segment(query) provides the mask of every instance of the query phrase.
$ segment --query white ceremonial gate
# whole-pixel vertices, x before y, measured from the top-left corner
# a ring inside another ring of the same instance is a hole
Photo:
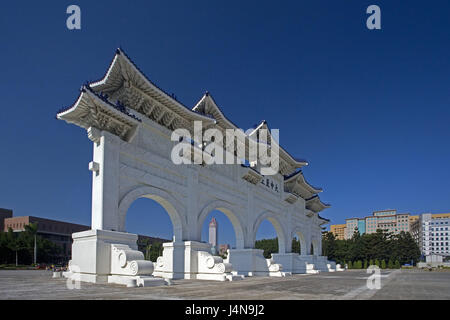
[[[171,157],[172,149],[183,140],[172,141],[172,133],[179,128],[185,128],[194,137],[194,122],[202,121],[203,129],[214,128],[222,131],[238,128],[225,117],[210,95],[206,93],[193,109],[189,109],[148,80],[124,52],[118,49],[104,78],[99,81],[84,85],[74,105],[57,113],[57,118],[84,128],[93,144],[93,161],[89,163],[93,181],[92,198],[92,230],[75,233],[69,272],[65,276],[91,282],[108,282],[132,285],[161,285],[161,278],[176,278],[230,280],[243,276],[261,275],[282,276],[292,273],[312,273],[320,271],[334,271],[335,266],[321,255],[321,226],[329,221],[319,216],[318,212],[329,206],[321,202],[317,194],[322,191],[307,184],[300,168],[308,163],[295,159],[280,146],[277,159],[279,166],[276,174],[263,176],[260,163],[244,164],[175,164]],[[163,256],[154,263],[144,260],[143,254],[137,251],[137,235],[125,232],[127,209],[137,199],[142,197],[153,199],[165,208],[173,224],[173,242],[164,244]],[[219,210],[227,216],[233,225],[236,237],[236,248],[229,250],[227,260],[211,255],[211,246],[201,241],[201,228],[208,214],[214,210]],[[254,249],[257,228],[265,218],[273,224],[279,240],[279,252],[268,259],[263,258],[262,250]],[[245,140],[252,139],[259,142],[259,130],[268,130],[265,121],[244,136]],[[291,252],[292,238],[297,235],[300,240],[301,254]],[[204,151],[192,139],[193,158]]]

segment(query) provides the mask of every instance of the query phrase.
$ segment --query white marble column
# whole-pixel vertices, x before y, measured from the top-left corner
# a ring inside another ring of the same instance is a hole
[[[99,130],[92,127],[88,129],[88,136],[93,142],[93,160],[89,165],[89,169],[93,172],[92,179],[92,204],[91,229],[119,231],[119,218],[118,214],[119,192],[119,160],[120,138],[108,132]]]

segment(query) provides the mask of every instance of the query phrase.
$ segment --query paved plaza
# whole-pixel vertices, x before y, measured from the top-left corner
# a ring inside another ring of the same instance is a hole
[[[247,278],[241,281],[227,282],[192,280],[175,280],[171,286],[130,288],[117,285],[106,285],[81,283],[81,289],[67,289],[66,279],[51,279],[51,271],[31,270],[24,271],[18,270],[0,270],[0,299],[212,299],[216,300],[239,299],[259,300],[264,299],[331,299],[335,300],[376,299],[450,299],[450,272],[433,272],[414,270],[388,270],[381,273],[381,290],[369,290],[366,285],[366,280],[369,275],[365,271],[353,270],[335,273],[323,273],[315,275],[294,275],[286,278],[264,277]]]

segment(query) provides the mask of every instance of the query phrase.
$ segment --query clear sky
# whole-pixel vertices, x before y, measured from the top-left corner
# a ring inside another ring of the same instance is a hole
[[[335,223],[343,223],[345,218],[368,215],[375,210],[392,208],[404,212],[450,212],[450,4],[449,0],[417,1],[348,0],[344,1],[164,1],[9,1],[2,4],[0,12],[1,57],[0,206],[13,209],[16,215],[35,215],[90,225],[91,175],[87,166],[92,157],[92,146],[84,130],[55,119],[56,111],[73,103],[83,82],[103,77],[117,47],[121,46],[147,76],[188,106],[193,106],[205,91],[209,90],[228,118],[245,130],[265,118],[271,127],[280,129],[280,143],[294,156],[307,159],[310,165],[304,169],[305,178],[313,185],[323,187],[322,200],[333,205],[321,214]],[[171,237],[169,217],[156,205],[143,199],[132,206],[128,223],[128,231]],[[366,28],[366,8],[373,3],[379,5],[382,13],[382,30],[371,31]],[[76,3],[82,8],[81,30],[71,31],[66,28],[66,7]],[[231,224],[221,234],[221,242],[234,242]],[[263,237],[271,233],[269,227],[259,235]]]

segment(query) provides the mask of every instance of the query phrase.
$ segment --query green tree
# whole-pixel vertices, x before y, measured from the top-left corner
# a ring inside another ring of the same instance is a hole
[[[336,240],[336,244],[335,257],[337,263],[345,264],[346,262],[347,261],[351,259],[350,248],[350,242],[347,240]]]
[[[264,250],[263,254],[266,259],[272,258],[271,257],[272,253],[277,253],[278,251],[278,238],[273,238],[275,239],[267,239],[257,240],[255,243],[255,248],[258,249],[262,249]]]
[[[348,261],[348,269],[353,269],[352,261]]]
[[[386,263],[384,259],[381,261],[381,267],[382,269],[386,269]]]
[[[35,259],[34,259],[37,249],[37,243],[38,239],[37,238],[38,224],[36,223],[30,223],[30,224],[24,226],[25,231],[21,233],[21,234],[25,248],[28,250],[29,254],[33,259],[32,258],[33,263],[36,263]]]
[[[293,253],[297,253],[301,254],[300,241],[295,238],[293,238],[292,241],[292,251]]]
[[[22,240],[19,236],[18,233],[14,233],[11,227],[8,229],[7,238],[7,247],[15,253],[15,262],[16,266],[18,266],[19,256],[19,251],[23,249],[24,247]]]
[[[394,264],[392,260],[393,259],[389,259],[388,264],[388,269],[393,269],[394,268]]]
[[[378,259],[375,259],[375,265],[379,267],[380,267],[380,263]]]
[[[364,263],[364,269],[367,269],[368,267],[368,262],[365,258]]]
[[[38,236],[37,239],[37,260],[40,262],[48,263],[52,263],[59,262],[62,251],[62,247],[61,246],[56,244],[49,240]]]
[[[420,250],[417,244],[412,237],[410,233],[402,231],[399,234],[392,237],[392,248],[391,246],[392,258],[394,260],[399,260],[400,264],[410,263],[412,259],[414,264],[419,261],[421,255]]]
[[[156,242],[152,244],[150,249],[149,252],[149,258],[151,261],[156,262],[157,258],[160,256],[162,256],[163,250],[162,242]]]
[[[394,266],[394,268],[398,269],[402,266],[400,266],[400,262],[397,260],[396,259]]]
[[[322,237],[322,255],[327,256],[328,260],[332,260],[335,261],[336,259],[336,254],[337,246],[336,239],[334,234],[330,232],[326,232]]]

